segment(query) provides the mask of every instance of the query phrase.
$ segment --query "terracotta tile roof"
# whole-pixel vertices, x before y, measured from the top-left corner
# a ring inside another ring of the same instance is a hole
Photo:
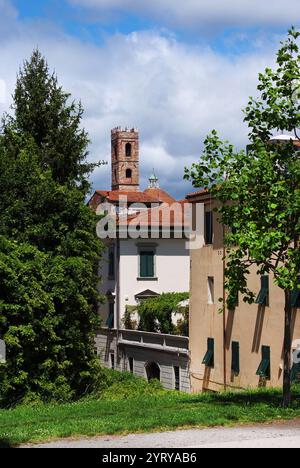
[[[119,201],[120,196],[126,196],[129,203],[165,203],[172,204],[176,202],[176,200],[164,190],[156,188],[148,188],[144,192],[138,191],[101,190],[96,190],[95,194],[91,201],[97,202],[95,195],[97,195],[108,200],[108,201],[113,203]]]
[[[188,199],[201,196],[208,195],[209,195],[209,190],[207,189],[201,189],[201,190],[190,193],[186,195],[186,199]]]
[[[144,191],[144,194],[165,203],[172,204],[176,202],[176,200],[165,191],[159,188],[149,188]]]
[[[160,202],[164,201],[160,199],[147,193],[141,192],[136,192],[132,191],[130,192],[114,190],[116,191],[103,191],[97,190],[96,192],[97,194],[111,202],[118,202],[121,196],[126,197],[129,204],[130,203],[155,203]]]
[[[170,210],[170,205],[167,203],[165,203],[156,208],[149,209],[145,211],[126,217],[120,217],[118,221],[119,226],[125,226],[132,223],[136,220],[137,225],[144,227],[162,227],[169,228],[167,227],[175,228],[173,227],[179,228],[188,227],[190,224],[187,214],[188,214],[184,209],[184,204],[182,201],[177,203],[178,207],[176,210]]]

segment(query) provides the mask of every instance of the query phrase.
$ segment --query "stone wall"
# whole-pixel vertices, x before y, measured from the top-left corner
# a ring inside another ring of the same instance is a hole
[[[119,340],[118,339],[119,346],[117,351],[117,334],[116,330],[101,329],[97,334],[95,340],[97,352],[103,365],[108,368],[114,368],[120,372],[131,371],[138,376],[147,379],[147,372],[148,366],[155,364],[159,367],[160,373],[160,381],[165,389],[175,390],[175,367],[179,368],[180,382],[180,391],[186,392],[190,392],[189,367],[188,338],[125,330],[120,331]],[[130,361],[132,364],[132,369],[130,369]]]

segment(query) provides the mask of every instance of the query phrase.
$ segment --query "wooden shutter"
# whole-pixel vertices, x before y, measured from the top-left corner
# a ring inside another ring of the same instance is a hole
[[[237,375],[240,373],[240,347],[238,342],[232,342],[232,366],[231,368],[233,372]]]

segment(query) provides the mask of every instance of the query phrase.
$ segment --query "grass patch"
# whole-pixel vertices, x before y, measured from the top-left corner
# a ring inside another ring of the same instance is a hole
[[[220,394],[210,394],[188,395],[176,392],[165,392],[158,383],[150,385],[141,380],[128,374],[109,373],[110,384],[109,388],[103,389],[101,394],[72,404],[50,404],[30,406],[23,405],[11,410],[0,410],[0,448],[28,442],[39,442],[59,438],[75,436],[91,436],[109,434],[122,434],[138,432],[146,432],[173,429],[183,427],[207,427],[249,423],[259,423],[292,419],[300,417],[300,390],[294,390],[294,400],[292,408],[285,410],[280,407],[281,399],[281,392],[276,390]]]

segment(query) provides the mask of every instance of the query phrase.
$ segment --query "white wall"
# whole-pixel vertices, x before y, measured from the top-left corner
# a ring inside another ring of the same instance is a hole
[[[120,325],[122,328],[122,320],[124,316],[126,305],[137,305],[135,295],[148,289],[159,294],[167,292],[188,292],[190,280],[190,260],[189,251],[186,249],[187,243],[185,239],[168,239],[142,240],[127,239],[125,240],[120,240]],[[139,279],[139,247],[141,245],[155,245],[156,255],[155,261],[156,263],[155,267],[157,280],[143,280]],[[100,288],[100,293],[105,294],[110,290],[116,294],[117,290],[116,281],[108,280],[108,250],[105,250],[98,274],[102,277]],[[105,326],[108,314],[108,304],[106,303],[100,306],[100,315],[103,320],[102,326]],[[115,270],[117,279],[117,263]],[[115,257],[116,259],[117,253],[115,248]],[[116,313],[117,302],[116,300],[115,313]]]
[[[135,295],[145,290],[149,289],[159,294],[166,292],[189,292],[190,262],[189,252],[186,248],[186,240],[182,239],[173,239],[137,240],[129,239],[120,241],[120,251],[121,255],[120,262],[120,304],[121,318],[124,313],[126,305],[136,305]],[[156,244],[156,274],[157,280],[139,280],[139,254],[138,256],[139,244],[147,245]]]

